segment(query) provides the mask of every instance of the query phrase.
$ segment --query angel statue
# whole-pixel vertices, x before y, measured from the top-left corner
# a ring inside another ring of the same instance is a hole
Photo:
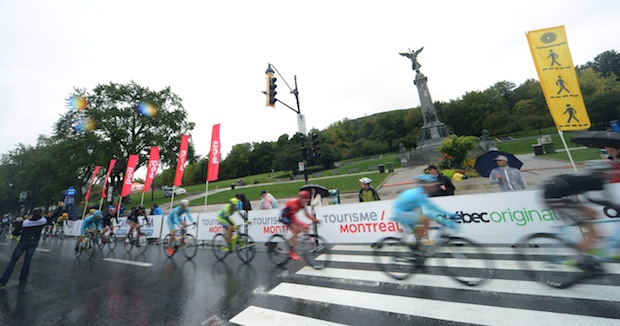
[[[418,73],[419,73],[419,69],[421,68],[421,64],[417,61],[417,57],[419,53],[423,50],[424,47],[423,47],[418,50],[414,52],[412,52],[409,48],[409,52],[407,53],[398,53],[402,56],[404,56],[408,58],[412,61],[412,69]]]

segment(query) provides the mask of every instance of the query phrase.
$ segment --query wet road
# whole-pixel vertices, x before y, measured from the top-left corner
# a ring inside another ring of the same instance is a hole
[[[368,246],[334,245],[333,265],[319,272],[299,262],[289,262],[286,269],[274,267],[263,252],[259,252],[250,264],[242,264],[235,255],[229,255],[224,262],[218,262],[209,250],[202,248],[191,262],[180,255],[168,259],[157,245],[151,245],[145,254],[125,253],[121,243],[113,253],[106,248],[90,260],[73,257],[73,239],[58,243],[41,243],[34,257],[28,283],[18,284],[19,263],[8,285],[0,291],[0,325],[267,325],[290,324],[321,325],[327,324],[368,325],[440,325],[447,321],[458,324],[522,324],[603,325],[620,324],[620,267],[613,265],[611,278],[593,280],[566,290],[556,290],[528,280],[515,265],[510,248],[490,248],[496,271],[495,279],[479,287],[466,287],[445,276],[445,268],[439,264],[429,266],[427,270],[404,281],[393,280],[378,270]],[[13,248],[2,243],[0,247],[0,268],[4,270]]]

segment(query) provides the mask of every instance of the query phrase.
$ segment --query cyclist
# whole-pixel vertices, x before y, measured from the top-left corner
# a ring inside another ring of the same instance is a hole
[[[110,205],[108,208],[107,212],[103,214],[102,227],[102,229],[101,233],[104,234],[109,230],[111,235],[112,233],[113,235],[114,228],[114,224],[112,220],[116,220],[117,225],[119,223],[118,220],[115,208],[114,207]]]
[[[171,247],[176,235],[175,225],[179,225],[181,227],[185,227],[186,223],[179,218],[184,214],[186,214],[190,221],[193,223],[194,221],[192,217],[188,208],[189,202],[187,199],[182,200],[180,205],[173,209],[168,216],[167,221],[171,234],[169,242],[168,253],[173,256],[175,250]]]
[[[139,234],[143,236],[144,234],[141,230],[141,226],[139,220],[140,216],[146,219],[145,207],[143,205],[139,205],[137,209],[131,211],[130,215],[127,218],[127,222],[129,223],[130,227],[129,226],[128,234],[132,234],[133,230],[136,229],[136,230]],[[137,247],[141,244],[137,243],[136,245]]]
[[[303,190],[298,193],[298,197],[287,202],[284,206],[281,212],[281,216],[280,220],[290,229],[293,234],[290,240],[290,249],[289,256],[295,260],[301,260],[301,257],[296,253],[295,247],[297,242],[298,234],[308,229],[309,225],[296,219],[296,213],[302,210],[310,220],[318,224],[320,221],[307,211],[306,208],[309,204],[311,197],[308,191]]]
[[[438,179],[432,175],[424,174],[415,177],[416,187],[402,192],[395,201],[394,208],[394,221],[402,223],[412,229],[417,239],[428,239],[429,217],[437,222],[452,228],[456,228],[457,224],[453,221],[444,219],[447,216],[455,216],[456,214],[446,211],[435,205],[429,198],[429,194],[434,193],[439,185]],[[416,229],[416,225],[421,227]]]
[[[95,210],[92,214],[88,216],[83,220],[81,228],[81,235],[79,236],[75,246],[75,251],[78,252],[79,245],[83,238],[85,234],[87,229],[95,229],[100,232],[101,228],[101,222],[102,216],[101,211]]]
[[[48,233],[46,234],[51,235],[53,234],[54,221],[53,216],[53,212],[49,212],[47,218],[46,216],[47,223],[44,229],[44,233]]]
[[[607,183],[618,178],[620,165],[611,161],[603,160],[586,162],[585,170],[589,172],[588,174],[567,174],[559,175],[551,179],[544,187],[544,202],[550,208],[558,212],[560,217],[571,220],[587,231],[584,234],[584,240],[579,246],[580,250],[587,251],[591,250],[594,241],[598,238],[599,234],[592,223],[580,223],[597,218],[597,211],[581,203],[577,195],[584,194],[593,191],[603,191]],[[618,205],[606,200],[595,200],[587,197],[588,201],[604,206],[608,206],[614,208],[618,211]],[[610,198],[610,194],[605,194],[604,198]]]
[[[231,240],[231,236],[233,231],[237,226],[234,222],[230,217],[236,212],[239,211],[239,213],[246,221],[246,216],[241,211],[243,203],[239,199],[235,198],[231,198],[227,204],[218,212],[218,216],[217,221],[222,227],[226,229],[226,236],[227,246],[224,250],[228,252],[232,247]]]
[[[67,221],[68,221],[69,217],[68,213],[64,212],[60,217],[57,218],[56,222],[57,234],[60,230],[64,229],[64,222]]]
[[[9,231],[10,221],[8,215],[9,214],[5,214],[2,219],[1,223],[0,224],[0,234],[4,234]]]
[[[362,177],[364,178],[359,179],[360,185],[360,190],[358,196],[360,202],[364,202],[377,201],[381,200],[376,190],[371,185],[372,180],[371,179],[367,177]]]

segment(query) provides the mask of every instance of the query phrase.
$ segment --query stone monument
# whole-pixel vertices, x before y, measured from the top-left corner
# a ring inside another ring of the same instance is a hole
[[[410,160],[418,163],[425,163],[432,160],[433,156],[437,156],[435,149],[440,145],[443,140],[450,135],[444,123],[439,120],[431,98],[427,83],[427,78],[424,74],[420,72],[421,64],[417,61],[417,57],[424,47],[414,52],[410,50],[406,53],[399,53],[412,61],[412,69],[416,72],[416,76],[413,82],[418,90],[422,111],[422,115],[424,122],[417,140],[417,149],[415,157]]]

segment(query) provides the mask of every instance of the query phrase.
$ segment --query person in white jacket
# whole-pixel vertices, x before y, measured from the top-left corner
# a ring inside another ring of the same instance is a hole
[[[265,190],[264,190],[260,193],[261,199],[261,201],[259,205],[259,209],[271,209],[278,208],[278,203],[276,199],[269,193]]]

